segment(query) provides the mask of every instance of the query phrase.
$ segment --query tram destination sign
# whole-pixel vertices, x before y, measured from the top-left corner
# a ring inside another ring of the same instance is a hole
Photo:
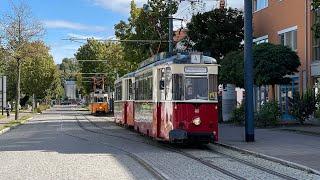
[[[185,67],[185,73],[207,73],[208,69],[207,71],[207,67]]]

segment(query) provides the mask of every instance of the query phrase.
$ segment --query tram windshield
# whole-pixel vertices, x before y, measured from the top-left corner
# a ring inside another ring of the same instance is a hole
[[[185,80],[185,100],[208,100],[208,78],[206,77],[186,77]]]
[[[95,97],[94,100],[94,102],[99,103],[106,102],[107,100],[107,98],[105,97]]]

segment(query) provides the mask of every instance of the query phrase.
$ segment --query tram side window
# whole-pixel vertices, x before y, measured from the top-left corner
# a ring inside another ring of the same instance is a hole
[[[165,99],[168,100],[172,100],[171,88],[172,86],[172,79],[171,68],[169,67],[166,68],[165,79]]]
[[[217,100],[218,96],[218,78],[216,74],[210,74],[209,77],[209,100]]]
[[[136,99],[139,100],[152,100],[153,83],[152,81],[153,77],[152,76],[152,71],[151,73],[147,73],[139,76],[136,78]]]
[[[127,85],[127,95],[126,99],[129,100],[133,100],[133,84],[131,79],[127,79],[129,80],[126,80],[127,84],[126,87]]]
[[[173,79],[172,77],[173,85],[172,91],[173,95],[173,100],[182,100],[184,99],[184,95],[183,80],[183,74],[173,74]]]
[[[120,82],[116,84],[115,93],[115,100],[122,100],[122,89],[121,82]]]
[[[160,96],[160,100],[165,100],[165,69],[163,68],[161,69],[159,69],[159,89],[160,91],[159,90]]]

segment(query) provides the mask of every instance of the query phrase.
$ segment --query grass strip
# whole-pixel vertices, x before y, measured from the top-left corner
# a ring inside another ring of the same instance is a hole
[[[22,124],[28,119],[34,116],[30,114],[31,115],[26,115],[21,117],[21,118],[17,120],[13,120],[4,125],[0,127],[0,131],[6,128],[14,127]]]

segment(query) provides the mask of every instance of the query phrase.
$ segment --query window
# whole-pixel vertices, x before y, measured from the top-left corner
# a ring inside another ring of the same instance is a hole
[[[320,39],[317,39],[317,41],[314,37],[313,44],[313,60],[316,61],[320,61]]]
[[[172,100],[171,88],[172,86],[172,77],[171,68],[169,67],[167,67],[165,71],[166,71],[165,74],[165,99],[168,100]]]
[[[183,100],[184,98],[183,81],[183,74],[173,74],[173,90],[172,88],[173,98],[175,100]]]
[[[268,35],[265,35],[267,36],[263,36],[255,39],[253,41],[255,44],[268,43]]]
[[[267,7],[268,7],[268,0],[253,0],[253,9],[254,13],[256,11],[258,11]]]
[[[135,88],[136,88],[135,92],[136,96],[136,100],[152,100],[153,88],[153,79],[152,72],[148,72],[140,75],[136,77]]]
[[[186,77],[185,80],[185,100],[199,100],[197,99],[204,100],[208,100],[208,80],[207,76],[203,77]]]
[[[209,100],[218,100],[218,76],[215,74],[210,74],[209,77]]]
[[[116,86],[115,89],[115,100],[122,100],[122,82],[121,81],[119,82],[114,86]]]
[[[134,95],[133,90],[133,86],[132,79],[127,79],[126,82],[126,88],[127,86],[126,91],[127,91],[126,94],[126,100],[133,100],[133,93]]]
[[[280,42],[282,45],[290,47],[293,51],[296,51],[297,49],[297,29],[296,29],[289,31],[284,31],[286,30],[281,31],[278,33],[280,38]]]

